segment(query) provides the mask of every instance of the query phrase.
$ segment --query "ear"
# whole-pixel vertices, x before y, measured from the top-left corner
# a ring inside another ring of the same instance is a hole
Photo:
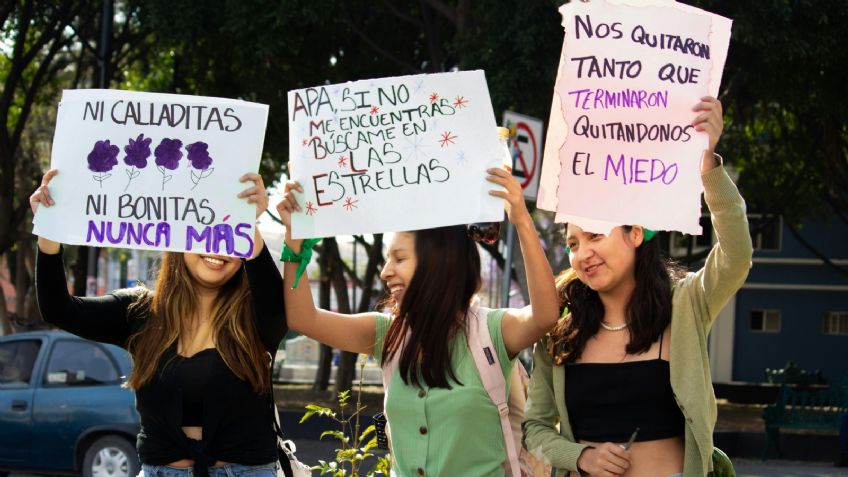
[[[638,225],[633,225],[629,233],[630,239],[634,246],[638,248],[640,246],[644,243],[644,231],[643,227]]]

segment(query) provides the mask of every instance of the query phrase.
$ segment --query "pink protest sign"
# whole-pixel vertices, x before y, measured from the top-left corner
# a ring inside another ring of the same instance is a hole
[[[707,134],[696,131],[690,124],[696,114],[692,109],[702,96],[717,94],[730,34],[730,20],[670,1],[657,1],[640,6],[594,0],[590,2],[571,2],[561,7],[565,37],[555,89],[538,202],[539,207],[556,212],[558,220],[582,223],[593,231],[605,233],[614,225],[638,224],[657,230],[674,230],[700,235],[700,159],[707,144]]]

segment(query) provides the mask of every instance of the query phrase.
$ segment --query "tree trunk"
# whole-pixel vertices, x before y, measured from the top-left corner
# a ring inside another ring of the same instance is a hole
[[[329,380],[331,372],[332,364],[333,348],[324,344],[320,344],[320,355],[317,369],[315,379],[313,383],[313,390],[318,391],[326,391],[329,386]]]
[[[350,299],[347,288],[347,284],[338,245],[335,239],[325,239],[323,243],[322,255],[325,254],[329,262],[331,284],[336,297],[336,301],[339,313],[346,314],[351,314]],[[336,394],[351,388],[353,379],[352,368],[349,364],[350,360],[349,355],[354,353],[341,352],[339,363],[336,375],[334,389]]]
[[[23,256],[28,278],[26,289],[19,289],[18,292],[24,294],[23,309],[18,311],[20,315],[26,317],[32,328],[37,329],[45,329],[49,326],[44,322],[39,310],[35,285],[35,247],[37,246],[35,242],[35,237],[30,234],[22,234],[22,238],[19,243]]]
[[[333,349],[329,346],[322,344],[320,346],[320,356],[315,378],[313,385],[313,390],[320,391],[326,391],[329,385],[329,380],[331,372]],[[320,274],[319,299],[319,307],[323,309],[330,309],[331,288],[329,263],[326,253],[322,253],[319,258]]]
[[[15,263],[14,283],[16,291],[16,314],[21,323],[28,322],[28,317],[24,315],[26,292],[28,288],[29,277],[26,269],[25,258],[22,241],[18,241],[15,256],[16,265]]]
[[[0,327],[2,327],[2,335],[8,335],[12,334],[14,330],[13,330],[9,314],[7,308],[7,304],[4,291],[0,288]]]

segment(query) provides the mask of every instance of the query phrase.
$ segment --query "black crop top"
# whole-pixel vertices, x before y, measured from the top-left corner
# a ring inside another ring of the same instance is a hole
[[[203,441],[189,439],[181,429],[184,422],[183,399],[194,392],[186,388],[175,363],[180,359],[174,345],[162,355],[153,380],[136,391],[136,405],[141,423],[136,445],[142,464],[163,465],[182,459],[194,459],[194,476],[208,476],[207,467],[217,460],[247,465],[257,465],[277,461],[276,436],[273,427],[273,415],[268,396],[255,393],[249,383],[238,378],[229,370],[216,350],[202,351],[192,358],[208,359],[208,378],[194,390],[203,390],[201,418]],[[126,348],[127,339],[147,322],[144,317],[129,317],[127,307],[137,298],[138,290],[119,290],[101,297],[73,297],[68,292],[61,253],[53,255],[38,253],[36,268],[36,285],[39,308],[45,321],[84,338],[117,345]],[[287,331],[282,289],[282,278],[268,250],[265,246],[260,255],[244,264],[251,291],[255,324],[264,348],[273,355]]]
[[[671,387],[669,362],[659,357],[655,359],[620,363],[578,363],[565,366],[565,401],[571,427],[577,440],[621,443],[627,441],[636,427],[641,428],[635,441],[646,441],[683,436],[685,423],[684,417],[677,404]],[[660,342],[660,357],[662,350],[662,336]]]
[[[215,348],[209,348],[200,351],[190,357],[184,357],[179,355],[171,362],[182,390],[182,426],[203,426],[203,410],[204,398],[207,392],[206,386],[210,381],[210,376],[222,372],[227,369],[224,361]]]

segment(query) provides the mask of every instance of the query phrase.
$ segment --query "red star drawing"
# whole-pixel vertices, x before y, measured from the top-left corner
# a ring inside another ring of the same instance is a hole
[[[302,144],[303,146],[307,146],[309,140],[307,139],[303,139]]]
[[[458,137],[454,135],[449,131],[444,133],[440,136],[439,142],[441,143],[441,147],[445,147],[449,144],[454,144],[454,140]]]
[[[307,202],[306,205],[306,214],[309,215],[313,215],[317,212],[317,208],[315,207],[314,206],[312,202]]]
[[[454,108],[460,109],[466,107],[469,101],[462,96],[457,96],[455,101],[453,104]]]
[[[358,208],[359,207],[355,205],[358,201],[359,200],[354,200],[350,197],[348,197],[343,204],[343,207],[349,211],[350,211],[354,208]]]
[[[347,164],[346,165],[347,158],[343,155],[339,156],[339,157],[337,162],[339,166],[340,167],[344,168]]]
[[[438,94],[436,92],[432,92],[429,98],[429,99],[431,103],[436,102],[439,98]]]
[[[375,115],[379,112],[379,108],[376,106],[372,106],[372,107],[369,112],[371,115]]]

